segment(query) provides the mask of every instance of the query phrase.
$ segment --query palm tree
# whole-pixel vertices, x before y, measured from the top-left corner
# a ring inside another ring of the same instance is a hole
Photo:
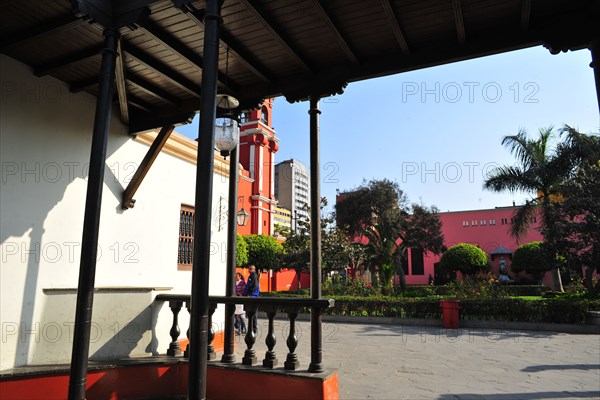
[[[528,230],[535,213],[539,210],[542,220],[540,230],[544,238],[545,251],[553,277],[553,290],[563,292],[562,282],[558,268],[556,244],[560,234],[556,222],[559,216],[551,202],[561,198],[559,188],[572,176],[577,164],[573,155],[573,146],[569,146],[567,142],[560,144],[556,147],[552,147],[552,142],[556,136],[552,127],[540,129],[538,137],[534,139],[528,138],[526,131],[520,129],[517,135],[504,137],[501,144],[508,148],[517,159],[518,165],[512,166],[504,166],[494,169],[484,184],[484,188],[499,192],[504,191],[534,193],[533,197],[517,210],[515,214],[511,232],[518,240],[524,236]],[[571,128],[566,125],[562,132],[569,134]]]

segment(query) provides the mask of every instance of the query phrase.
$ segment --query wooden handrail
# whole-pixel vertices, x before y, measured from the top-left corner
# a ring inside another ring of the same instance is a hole
[[[242,297],[238,296],[234,297],[220,296],[210,296],[208,301],[220,304],[238,304],[264,306],[276,306],[307,307],[332,308],[335,303],[334,299],[322,299],[300,298],[268,297],[263,298],[259,297]],[[180,294],[158,294],[154,301],[179,301],[186,302],[190,301],[190,295]]]

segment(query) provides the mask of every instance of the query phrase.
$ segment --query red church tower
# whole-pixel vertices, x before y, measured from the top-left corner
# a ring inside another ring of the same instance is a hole
[[[249,228],[238,230],[243,234],[258,234],[273,235],[273,218],[277,202],[274,196],[274,177],[275,155],[279,147],[278,145],[279,139],[275,137],[275,131],[272,126],[272,109],[273,99],[268,99],[263,104],[260,110],[254,110],[243,115],[240,130],[240,153],[239,160],[244,169],[249,172],[249,176],[252,185],[243,184],[240,180],[239,191],[239,196],[244,197],[243,204],[250,206],[250,219]]]

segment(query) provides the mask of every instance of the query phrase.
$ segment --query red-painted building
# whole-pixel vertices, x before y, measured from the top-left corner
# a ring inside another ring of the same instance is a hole
[[[459,243],[467,243],[476,245],[486,252],[491,262],[492,272],[498,275],[500,260],[504,258],[509,273],[512,255],[521,243],[544,240],[537,229],[540,223],[539,217],[535,217],[527,234],[518,242],[510,233],[513,216],[518,207],[512,206],[509,207],[497,207],[493,209],[473,210],[440,213],[439,216],[442,223],[442,231],[444,238],[444,244],[447,248]],[[424,254],[414,250],[409,252],[407,283],[412,284],[428,284],[429,275],[435,277],[437,272],[435,267],[442,255]]]
[[[540,225],[540,217],[535,217],[527,234],[518,242],[511,234],[512,221],[518,206],[509,206],[490,209],[444,212],[439,214],[442,225],[442,231],[444,238],[444,246],[448,248],[459,243],[469,243],[477,246],[486,252],[491,263],[491,271],[498,276],[501,261],[505,264],[510,276],[515,277],[510,271],[512,255],[519,245],[527,242],[544,240],[542,236],[537,229]],[[407,284],[418,285],[425,285],[429,283],[430,276],[437,281],[441,274],[438,270],[437,265],[440,260],[441,256],[423,252],[417,249],[408,249],[408,263],[404,267]],[[544,283],[550,284],[550,275],[544,277]],[[397,283],[399,283],[399,277],[395,277]],[[362,267],[360,272],[365,273]]]
[[[240,155],[239,160],[245,171],[241,176],[238,191],[239,200],[238,209],[243,208],[250,213],[250,222],[247,226],[238,228],[239,234],[260,234],[271,235],[273,231],[275,207],[277,203],[274,194],[274,177],[275,155],[279,147],[279,139],[275,137],[275,131],[272,126],[272,111],[273,99],[268,99],[263,104],[260,110],[254,110],[243,115],[240,131]]]

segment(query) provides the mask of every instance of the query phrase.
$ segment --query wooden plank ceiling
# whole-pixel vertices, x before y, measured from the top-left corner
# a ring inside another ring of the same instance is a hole
[[[600,2],[593,0],[233,0],[225,0],[222,10],[223,22],[220,45],[219,90],[229,92],[240,99],[243,108],[255,107],[262,99],[283,95],[290,101],[304,100],[310,95],[326,96],[342,92],[346,83],[543,44],[554,52],[585,48],[595,38],[599,38]],[[120,106],[122,120],[129,125],[131,133],[189,121],[199,107],[201,90],[204,1],[162,1],[147,1],[149,13],[133,26],[122,29],[117,66],[115,102]],[[3,1],[0,5],[0,51],[32,67],[37,76],[50,75],[67,83],[72,91],[96,94],[103,39],[101,24],[74,16],[70,0],[38,0],[34,1]]]

